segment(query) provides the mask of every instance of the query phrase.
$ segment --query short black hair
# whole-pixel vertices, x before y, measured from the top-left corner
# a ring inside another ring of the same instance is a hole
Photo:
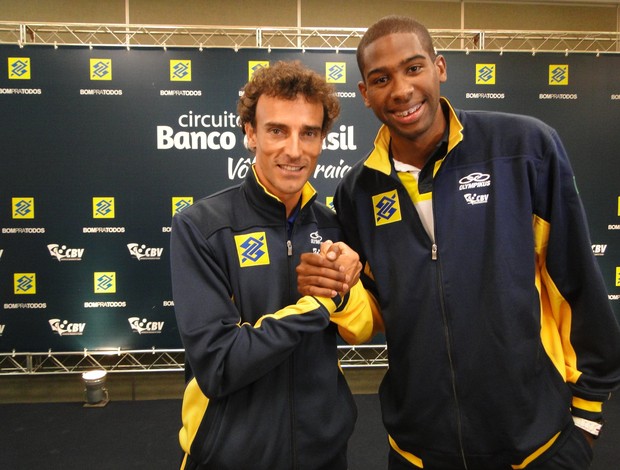
[[[433,62],[435,60],[436,54],[432,38],[427,28],[422,24],[412,18],[405,16],[391,15],[382,18],[369,27],[359,42],[356,53],[357,64],[364,81],[364,67],[365,65],[363,55],[366,48],[372,43],[378,39],[391,34],[404,33],[412,33],[416,35],[425,51],[426,51]]]

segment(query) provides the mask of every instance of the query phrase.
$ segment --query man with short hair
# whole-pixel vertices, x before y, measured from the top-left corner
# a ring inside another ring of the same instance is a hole
[[[593,456],[590,444],[602,425],[602,405],[620,382],[620,329],[608,300],[605,285],[592,251],[586,220],[567,155],[556,131],[535,118],[500,113],[456,110],[440,93],[440,85],[448,79],[445,57],[436,54],[427,28],[410,18],[391,15],[369,27],[356,50],[362,81],[358,85],[365,103],[383,123],[370,154],[343,177],[333,200],[349,246],[360,254],[364,269],[361,279],[375,301],[376,328],[385,330],[390,364],[380,388],[382,413],[390,444],[389,470],[587,469]],[[336,269],[331,276],[329,258],[307,253],[297,271],[300,292],[325,295],[342,288],[342,276]]]

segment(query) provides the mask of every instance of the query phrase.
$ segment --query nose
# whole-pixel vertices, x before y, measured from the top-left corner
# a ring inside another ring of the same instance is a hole
[[[407,101],[411,96],[414,90],[414,86],[410,79],[403,77],[397,76],[393,78],[391,95],[394,100],[403,101]]]
[[[301,157],[302,142],[299,135],[296,133],[291,133],[291,134],[286,141],[286,152],[290,158],[297,158]]]

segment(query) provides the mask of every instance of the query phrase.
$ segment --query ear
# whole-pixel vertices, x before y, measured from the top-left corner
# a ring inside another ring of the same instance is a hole
[[[359,81],[358,84],[358,89],[359,89],[363,99],[366,107],[370,108],[370,104],[367,98],[367,89],[366,85],[363,81]]]
[[[441,55],[437,55],[434,63],[440,83],[443,83],[447,81],[447,64],[445,58]]]
[[[256,134],[254,129],[251,123],[245,123],[244,126],[245,133],[247,138],[247,146],[249,150],[255,151],[256,147],[257,147],[256,140]]]

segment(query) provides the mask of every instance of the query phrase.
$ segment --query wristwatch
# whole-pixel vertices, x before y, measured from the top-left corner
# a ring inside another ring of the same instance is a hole
[[[603,425],[603,423],[601,422],[594,421],[579,417],[573,416],[573,419],[575,426],[587,432],[592,435],[594,439],[598,438]]]

